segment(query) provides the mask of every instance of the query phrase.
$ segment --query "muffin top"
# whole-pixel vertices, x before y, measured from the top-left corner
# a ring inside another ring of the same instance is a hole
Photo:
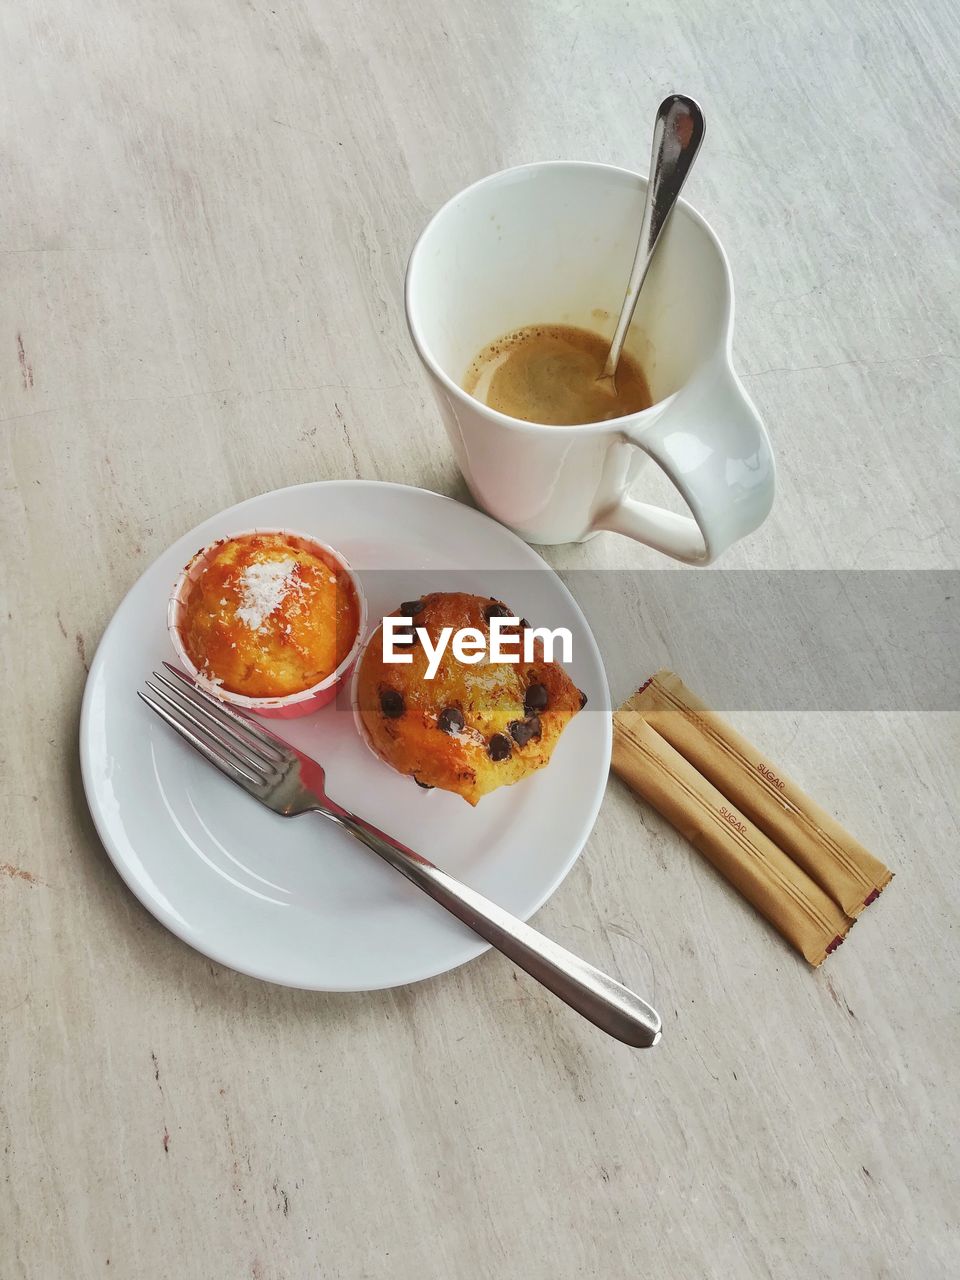
[[[350,652],[359,628],[359,606],[350,577],[339,563],[319,546],[289,534],[263,532],[226,540],[196,557],[197,570],[186,588],[179,629],[186,653],[204,678],[232,692],[256,698],[280,697],[310,689],[334,672]]]
[[[435,787],[455,792],[473,804],[493,789],[516,782],[547,764],[566,724],[587,701],[559,663],[543,661],[542,645],[537,641],[532,662],[491,662],[487,659],[475,665],[461,663],[448,647],[433,679],[427,677],[428,656],[418,639],[406,648],[413,660],[407,665],[383,662],[382,626],[372,636],[361,659],[357,681],[357,709],[370,744],[387,763],[425,788]],[[489,630],[491,616],[516,616],[501,600],[462,593],[434,593],[401,605],[393,616],[413,616],[413,626],[425,628],[433,645],[443,628]]]

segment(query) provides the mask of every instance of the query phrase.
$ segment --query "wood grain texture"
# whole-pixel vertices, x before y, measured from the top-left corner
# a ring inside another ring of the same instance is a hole
[[[664,92],[680,88],[703,101],[709,134],[688,194],[717,228],[731,256],[738,292],[737,362],[772,432],[780,466],[779,502],[766,526],[724,560],[731,568],[958,568],[958,376],[958,14],[951,0],[622,3],[355,4],[347,0],[164,0],[138,6],[112,0],[0,3],[0,270],[0,628],[6,708],[0,727],[0,1275],[4,1280],[367,1277],[771,1277],[938,1278],[960,1271],[958,1150],[956,714],[757,712],[732,718],[899,874],[842,949],[814,974],[650,811],[614,781],[582,860],[537,922],[651,996],[666,1018],[663,1045],[645,1056],[604,1040],[491,954],[447,977],[381,995],[328,997],[267,987],[211,964],[162,930],[125,891],[97,841],[83,802],[75,756],[84,672],[117,601],[158,552],[198,520],[247,495],[305,479],[363,476],[464,493],[403,321],[402,274],[411,243],[430,211],[462,185],[502,165],[549,157],[593,158],[644,168],[651,115]],[[610,535],[547,555],[563,568],[656,568],[654,553]],[[612,667],[643,623],[643,600],[619,593],[603,623]],[[630,692],[621,655],[615,696]]]

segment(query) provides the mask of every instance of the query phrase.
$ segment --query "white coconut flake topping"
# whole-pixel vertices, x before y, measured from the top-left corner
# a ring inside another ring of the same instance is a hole
[[[281,560],[251,564],[244,569],[240,576],[240,603],[236,611],[238,618],[254,631],[261,630],[266,620],[281,604],[290,591],[300,586],[297,574],[297,561],[293,557]]]
[[[214,674],[209,666],[209,662],[205,660],[202,668],[198,673],[202,681],[209,686],[212,693],[218,694],[220,688],[224,682],[222,678]]]

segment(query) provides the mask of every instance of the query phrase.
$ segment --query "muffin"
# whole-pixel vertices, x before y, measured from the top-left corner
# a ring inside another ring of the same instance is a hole
[[[360,637],[361,605],[356,584],[347,566],[329,548],[303,536],[281,531],[256,531],[218,542],[198,553],[186,569],[174,597],[175,635],[187,660],[201,677],[223,692],[247,699],[283,699],[309,690],[328,679],[345,662]]]
[[[533,662],[490,662],[486,656],[477,666],[459,662],[448,646],[433,679],[426,678],[427,656],[418,638],[408,646],[413,662],[403,665],[383,662],[382,624],[369,640],[356,672],[355,708],[368,742],[382,759],[422,787],[454,791],[474,806],[482,796],[504,785],[512,785],[547,764],[565,726],[587,701],[559,663],[543,661],[543,645],[537,640]],[[413,627],[425,628],[434,646],[442,628],[476,628],[488,635],[490,618],[516,616],[498,599],[461,593],[435,593],[402,604],[393,616],[413,617]]]

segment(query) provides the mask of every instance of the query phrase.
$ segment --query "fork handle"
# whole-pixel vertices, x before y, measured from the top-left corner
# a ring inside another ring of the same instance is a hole
[[[476,933],[585,1018],[617,1040],[636,1047],[655,1046],[661,1035],[661,1019],[654,1009],[626,987],[547,937],[354,814],[325,809],[321,810]]]

